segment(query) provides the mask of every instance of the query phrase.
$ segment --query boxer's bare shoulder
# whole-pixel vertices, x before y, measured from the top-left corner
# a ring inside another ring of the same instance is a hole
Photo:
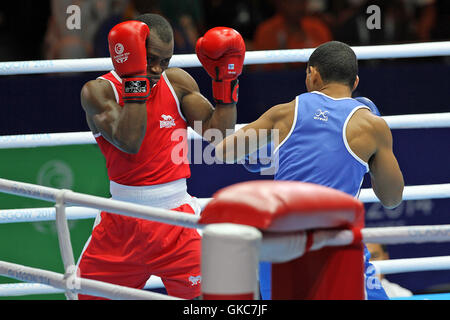
[[[108,81],[100,79],[96,79],[86,82],[82,88],[81,93],[81,103],[84,110],[88,113],[97,113],[103,111],[106,105],[110,101],[116,102],[114,92],[111,85]]]

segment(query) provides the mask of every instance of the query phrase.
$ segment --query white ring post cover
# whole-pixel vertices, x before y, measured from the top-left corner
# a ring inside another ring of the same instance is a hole
[[[262,234],[258,229],[248,226],[226,223],[209,224],[203,229],[201,266],[202,274],[202,296],[204,300],[249,300],[258,299],[258,284],[257,277],[259,257],[259,250],[262,239]]]

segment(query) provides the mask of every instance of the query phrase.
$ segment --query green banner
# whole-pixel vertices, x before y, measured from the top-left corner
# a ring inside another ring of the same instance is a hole
[[[96,145],[76,145],[78,146],[44,147],[20,149],[8,149],[0,150],[0,177],[6,179],[46,186],[61,189],[68,189],[77,192],[104,197],[109,197],[109,181],[107,175],[104,157]],[[48,270],[63,273],[64,269],[60,253],[55,222],[18,223],[0,224],[0,260]],[[75,261],[77,261],[86,241],[91,233],[94,219],[68,220]],[[1,193],[0,194],[0,209],[10,209],[50,207],[55,203]],[[49,295],[30,295],[18,297],[0,297],[1,300],[32,299],[65,299],[64,294],[53,294]],[[0,283],[14,283],[19,281],[10,278],[0,277]]]

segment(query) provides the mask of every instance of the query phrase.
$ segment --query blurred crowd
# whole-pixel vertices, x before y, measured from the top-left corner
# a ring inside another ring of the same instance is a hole
[[[174,29],[175,41],[175,54],[194,53],[196,40],[208,29],[215,26],[226,26],[234,28],[240,32],[246,41],[247,50],[259,50],[305,48],[315,47],[326,41],[339,40],[351,45],[369,45],[450,40],[450,1],[446,0],[236,0],[50,0],[46,1],[18,0],[12,2],[2,1],[0,5],[0,38],[1,44],[0,61],[102,57],[108,56],[107,35],[112,26],[122,21],[132,19],[139,14],[149,12],[158,13],[166,17],[171,23]],[[71,13],[66,10],[73,3],[80,8],[80,28],[71,29],[67,27],[67,20]],[[366,12],[370,5],[376,5],[379,9],[380,16],[373,17],[374,12]],[[379,22],[379,28],[368,27],[368,20],[371,16]],[[274,69],[283,68],[283,65],[267,65],[263,68]]]

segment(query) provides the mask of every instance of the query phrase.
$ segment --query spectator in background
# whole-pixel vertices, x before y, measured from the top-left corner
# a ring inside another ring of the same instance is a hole
[[[415,39],[419,41],[431,41],[431,34],[432,30],[436,23],[436,0],[404,0],[407,10],[409,10],[413,20],[412,31]],[[449,22],[447,19],[447,25]]]
[[[45,57],[49,59],[70,58],[109,57],[108,45],[106,40],[109,32],[113,26],[123,21],[131,20],[143,13],[155,13],[166,17],[174,28],[174,54],[194,53],[196,42],[199,36],[199,30],[203,25],[203,15],[200,0],[119,0],[51,0],[52,12],[45,39]],[[66,21],[69,16],[66,11],[69,5],[79,5],[81,15],[81,28],[71,30],[67,28]]]
[[[325,0],[327,3],[325,12],[321,13],[323,19],[328,25],[332,31],[334,39],[341,41],[350,45],[360,45],[364,43],[369,43],[369,39],[366,26],[367,15],[365,14],[366,8],[366,0]]]
[[[195,43],[199,36],[199,32],[203,24],[202,9],[199,5],[197,0],[188,0],[180,1],[166,0],[162,1],[156,0],[130,0],[120,13],[112,16],[101,25],[96,35],[96,48],[95,52],[97,57],[104,57],[109,56],[109,52],[107,40],[107,35],[113,26],[123,21],[131,20],[144,13],[155,13],[163,16],[172,24],[174,35],[174,54],[191,53],[195,53]]]
[[[276,7],[276,11],[275,15],[261,23],[257,28],[255,32],[253,44],[255,50],[290,49],[314,48],[325,42],[332,40],[332,35],[330,30],[324,21],[319,18],[309,14],[307,9],[308,1],[304,0],[279,0],[275,2]],[[287,65],[279,64],[267,64],[259,66],[267,70],[275,70],[288,67]],[[300,66],[303,64],[291,64],[290,67],[295,66]]]
[[[107,57],[110,55],[107,40],[109,31],[116,25],[124,21],[133,19],[143,13],[152,13],[161,14],[158,1],[146,0],[119,0],[124,2],[120,9],[117,10],[100,24],[95,35],[95,42],[94,55],[97,57]]]
[[[408,297],[413,295],[411,291],[387,280],[383,274],[378,275],[383,288],[385,289],[385,291],[389,298],[402,297]],[[385,260],[389,260],[389,255],[386,249],[385,245],[370,243],[366,244],[366,246],[370,253],[371,257],[370,261]]]
[[[435,0],[377,0],[373,1],[363,0],[327,0],[327,11],[323,14],[323,18],[329,25],[335,39],[353,45],[367,45],[390,44],[417,41],[429,41],[431,38],[431,32],[435,24],[436,16],[436,9]],[[366,24],[367,20],[372,13],[367,13],[367,8],[371,5],[377,5],[380,9],[380,19],[381,25],[379,29],[369,29]]]
[[[197,40],[204,31],[204,21],[202,1],[200,0],[164,0],[159,2],[162,14],[170,21],[174,31],[174,39],[175,43],[174,52],[179,54],[188,53],[195,53],[195,48]]]
[[[409,29],[411,22],[403,0],[377,0],[373,1],[361,0],[328,0],[328,9],[326,14],[324,14],[324,19],[329,25],[336,40],[342,41],[351,45],[373,45],[390,43],[403,42],[411,38]],[[367,25],[367,20],[373,12],[367,13],[367,8],[371,5],[377,5],[380,9],[380,29],[369,29]]]
[[[434,25],[431,31],[432,39],[441,41],[446,40],[450,40],[450,1],[446,0],[437,0],[435,6],[436,16],[436,20]]]
[[[95,56],[95,37],[101,24],[105,21],[112,15],[122,11],[128,0],[123,0],[51,0],[51,15],[48,24],[44,42],[44,54],[46,59],[81,58],[87,58]],[[80,28],[76,28],[72,29],[68,28],[67,23],[70,13],[67,13],[67,8],[71,5],[77,5],[80,9]]]
[[[40,1],[17,0],[13,1],[0,1],[0,41],[1,45],[0,54],[0,61],[12,61],[35,60],[39,60],[43,59],[42,45],[44,36],[47,26],[47,21],[50,14],[50,1]],[[32,22],[32,26],[30,28],[30,22]]]
[[[206,30],[218,26],[224,26],[233,28],[239,31],[245,41],[247,50],[253,50],[253,39],[256,28],[260,23],[273,15],[275,10],[274,9],[273,1],[249,0],[203,0],[204,16]]]

